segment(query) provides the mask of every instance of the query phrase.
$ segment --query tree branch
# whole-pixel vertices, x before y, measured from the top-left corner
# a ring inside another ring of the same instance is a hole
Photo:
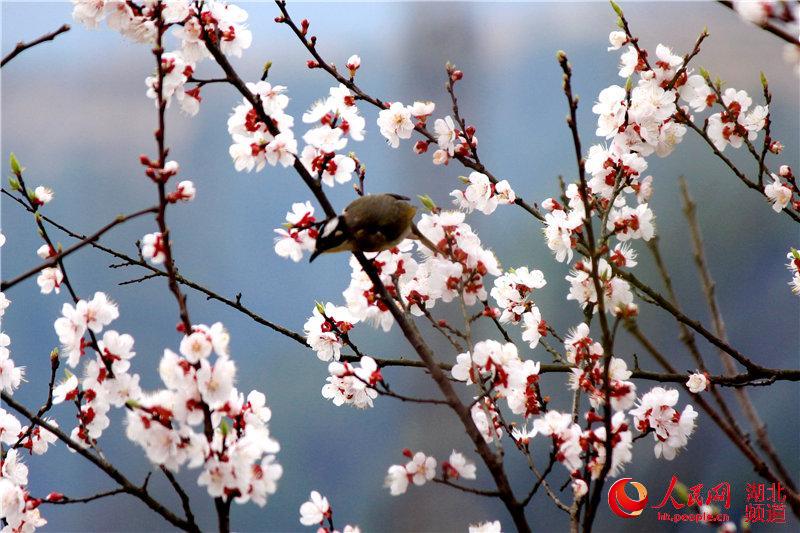
[[[115,219],[98,230],[95,233],[63,251],[59,252],[54,256],[43,263],[8,281],[3,281],[0,284],[0,291],[5,291],[28,278],[47,268],[57,266],[63,258],[91,243],[116,226],[143,215],[157,212],[158,207],[151,207],[126,215],[119,215]]]
[[[46,34],[34,40],[27,43],[20,41],[10,53],[3,57],[0,63],[0,69],[4,66],[19,54],[26,50],[48,41],[54,40],[57,36],[70,30],[70,26],[68,24],[64,24],[56,30]]]

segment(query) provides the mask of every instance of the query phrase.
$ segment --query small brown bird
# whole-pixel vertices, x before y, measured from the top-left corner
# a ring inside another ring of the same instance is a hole
[[[353,201],[343,210],[342,214],[321,223],[315,250],[309,260],[314,260],[319,254],[346,251],[377,252],[390,249],[407,238],[418,239],[435,252],[433,244],[419,232],[413,222],[417,208],[410,204],[408,197],[387,193],[362,196]]]

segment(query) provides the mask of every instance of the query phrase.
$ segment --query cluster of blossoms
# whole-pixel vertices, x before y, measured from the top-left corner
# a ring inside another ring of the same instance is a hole
[[[10,531],[31,532],[47,524],[47,520],[42,517],[38,508],[42,501],[31,496],[26,489],[28,482],[28,468],[21,460],[19,449],[13,448],[6,452],[2,460],[2,468],[0,472],[0,516],[6,525],[5,529]],[[0,422],[8,415],[0,408]]]
[[[134,339],[129,335],[103,329],[119,316],[118,308],[104,293],[98,292],[90,301],[80,300],[74,306],[66,302],[54,326],[62,346],[61,352],[70,368],[76,369],[84,360],[82,380],[70,372],[53,390],[53,405],[73,401],[78,410],[78,424],[71,433],[73,441],[92,447],[110,424],[108,413],[112,407],[127,407],[127,437],[141,446],[153,463],[175,471],[185,464],[192,468],[203,466],[198,481],[214,497],[235,498],[238,504],[250,501],[263,506],[269,494],[274,493],[283,469],[274,460],[280,446],[270,435],[267,423],[272,415],[261,392],[251,391],[246,397],[234,387],[236,368],[228,353],[229,336],[222,324],[196,325],[182,339],[178,354],[166,349],[159,366],[159,373],[166,388],[152,393],[144,393],[140,388],[138,374],[129,374],[130,362],[134,355]],[[205,424],[207,415],[212,432],[204,434],[195,428]],[[102,332],[104,336],[95,343],[86,339],[87,332],[96,335]],[[37,447],[33,439],[47,439],[46,435],[36,432],[31,438],[30,447]],[[94,350],[94,357],[87,357],[86,349]],[[218,356],[213,363],[209,360],[213,351]]]
[[[228,120],[227,125],[233,141],[229,151],[237,171],[260,171],[268,163],[274,167],[279,163],[285,167],[293,164],[297,149],[297,142],[291,129],[294,124],[294,118],[283,111],[289,104],[289,98],[285,93],[286,87],[279,85],[272,85],[264,80],[256,83],[247,83],[247,88],[252,94],[257,96],[263,111],[273,123],[269,126],[263,121],[247,99],[243,98],[242,103],[236,106]],[[272,135],[276,127],[279,133]]]
[[[493,393],[494,398],[505,398],[509,408],[514,414],[526,417],[538,414],[542,407],[539,396],[538,384],[540,363],[529,360],[521,361],[516,345],[510,342],[503,344],[493,340],[487,340],[476,343],[472,352],[460,353],[451,371],[453,379],[470,384],[479,384],[481,389],[486,388]],[[495,428],[486,423],[485,411],[480,404],[475,404],[478,408],[473,410],[473,418],[477,419],[475,424],[486,428],[485,438],[492,438]]]
[[[416,101],[411,105],[405,105],[400,102],[393,102],[378,113],[377,124],[381,134],[392,148],[398,148],[400,139],[409,139],[417,124],[424,125],[436,106],[431,102]],[[424,153],[429,146],[425,143],[417,143],[415,149],[419,153]]]
[[[796,211],[800,211],[800,190],[798,190],[794,175],[792,169],[786,165],[782,165],[779,170],[779,175],[771,173],[772,182],[764,186],[764,192],[766,196],[771,203],[774,211],[780,212],[790,205]],[[794,198],[797,194],[797,199]]]
[[[102,19],[106,19],[109,27],[120,32],[124,36],[137,42],[154,43],[157,36],[157,19],[159,13],[165,25],[174,25],[174,35],[180,42],[180,50],[163,53],[161,68],[164,74],[163,95],[169,105],[172,95],[176,96],[183,111],[192,116],[198,112],[201,99],[200,84],[190,89],[185,88],[186,83],[191,81],[197,62],[211,56],[205,44],[205,37],[217,44],[223,53],[240,57],[243,50],[250,47],[252,40],[252,34],[245,24],[248,17],[246,11],[232,4],[213,1],[203,3],[199,12],[194,4],[183,0],[161,1],[148,0],[140,5],[113,0],[74,0],[73,18],[91,28],[96,28]],[[148,96],[156,100],[158,92],[158,76],[147,77]]]
[[[611,408],[618,411],[630,409],[636,400],[636,385],[628,380],[631,375],[624,360],[615,357],[611,357],[608,376],[609,380],[607,387],[604,378],[604,352],[603,347],[589,336],[590,332],[587,323],[582,323],[570,330],[568,335],[564,340],[565,353],[568,361],[573,366],[570,378],[570,385],[573,390],[581,389],[588,394],[589,401],[594,408],[598,408],[606,403],[606,388],[609,390]]]
[[[686,446],[689,437],[694,431],[697,413],[691,405],[687,405],[682,412],[678,412],[674,407],[678,400],[678,391],[673,389],[664,389],[660,387],[654,387],[639,400],[639,405],[630,412],[639,431],[653,431],[656,442],[654,450],[656,457],[663,457],[668,460],[673,459],[680,448]]]
[[[619,76],[627,78],[637,74],[639,79],[629,88],[613,85],[601,91],[592,110],[598,117],[596,134],[611,142],[606,146],[599,144],[591,147],[586,158],[585,168],[590,177],[586,184],[591,198],[582,198],[578,185],[570,183],[565,192],[566,206],[550,197],[541,204],[547,211],[544,231],[547,243],[558,261],[570,261],[586,216],[586,206],[607,211],[605,232],[623,242],[629,240],[650,240],[654,234],[654,216],[648,204],[652,191],[652,176],[645,175],[648,166],[646,158],[654,153],[660,157],[668,156],[682,139],[687,129],[684,123],[692,119],[691,111],[700,112],[718,103],[723,110],[708,117],[707,135],[721,152],[728,145],[738,148],[746,141],[752,141],[765,126],[768,116],[768,106],[752,106],[752,100],[745,92],[729,88],[721,93],[710,81],[706,73],[694,74],[684,68],[683,59],[661,43],[657,46],[654,60],[650,66],[646,51],[637,49],[623,32],[615,31],[610,34],[611,50],[618,50],[627,44],[627,48],[621,57]],[[787,191],[777,190],[769,197],[785,195]],[[688,105],[679,108],[681,100]],[[631,197],[636,205],[629,205]],[[789,199],[781,199],[783,206]]]
[[[237,171],[262,170],[267,163],[273,166],[280,164],[285,167],[293,165],[296,157],[311,174],[316,176],[328,186],[349,182],[358,166],[355,156],[336,153],[345,149],[349,138],[359,142],[364,139],[365,121],[355,104],[355,96],[343,85],[330,88],[328,97],[315,103],[301,116],[304,123],[316,125],[304,134],[302,139],[306,144],[298,156],[298,144],[293,132],[294,118],[284,112],[289,102],[285,86],[271,84],[265,81],[247,84],[248,88],[260,102],[263,113],[272,123],[267,125],[263,120],[263,116],[255,110],[247,99],[235,108],[228,122],[228,130],[234,141],[229,150]]]
[[[385,480],[385,485],[393,496],[399,495],[406,492],[410,483],[420,486],[433,479],[436,475],[437,462],[435,458],[422,452],[415,453],[408,449],[404,449],[402,454],[410,460],[403,465],[393,465],[389,467]],[[448,460],[441,463],[442,480],[471,479],[476,479],[476,466],[462,454],[453,450]]]
[[[418,225],[419,229],[436,247],[437,253],[420,244],[416,248],[425,260],[418,262],[412,254],[414,243],[408,240],[401,243],[395,248],[375,254],[367,254],[377,269],[382,281],[391,295],[400,300],[414,315],[421,315],[439,300],[449,303],[463,294],[465,304],[470,306],[486,300],[487,292],[484,283],[484,276],[501,274],[496,257],[491,251],[483,247],[479,238],[464,221],[464,212],[438,211],[423,215]],[[345,301],[352,316],[361,322],[367,321],[379,326],[386,332],[390,329],[394,321],[389,309],[356,259],[351,257],[350,263],[352,270],[350,285],[344,292]]]
[[[416,101],[411,105],[405,105],[400,102],[389,103],[379,113],[377,123],[381,134],[392,148],[398,148],[400,139],[409,139],[417,127],[424,127],[435,109],[435,103],[428,101]],[[448,164],[451,158],[455,156],[468,156],[472,150],[477,148],[478,141],[475,135],[475,128],[471,126],[465,131],[461,131],[452,117],[448,115],[442,119],[435,119],[434,124],[434,134],[438,148],[432,153],[432,162],[437,165]],[[413,145],[414,153],[421,154],[428,152],[431,140],[420,140]]]
[[[719,150],[723,151],[728,144],[735,148],[739,148],[745,140],[752,141],[757,137],[757,133],[763,129],[769,112],[767,106],[756,106],[748,112],[752,104],[752,100],[745,91],[728,88],[722,93],[721,103],[724,110],[708,117],[707,133]],[[688,86],[686,92],[692,91],[692,86]],[[706,80],[699,76],[705,84]]]
[[[0,517],[8,529],[14,531],[32,531],[48,523],[40,514],[39,507],[41,500],[32,497],[27,490],[28,480],[28,468],[22,461],[20,449],[26,450],[33,455],[43,455],[56,440],[56,435],[38,426],[30,427],[22,425],[14,415],[0,408],[0,444],[4,448],[0,457]],[[24,379],[25,367],[16,366],[10,352],[11,338],[0,330],[0,391],[12,396]],[[2,318],[11,303],[0,291],[0,327],[2,324]],[[0,232],[0,248],[5,242],[5,236]],[[48,424],[58,426],[53,420],[45,419]]]
[[[494,185],[484,173],[472,172],[469,177],[461,178],[464,183],[468,185],[464,191],[457,189],[450,194],[454,197],[454,205],[471,213],[475,209],[487,215],[493,213],[499,204],[514,204],[516,197],[507,180],[503,180]]]
[[[174,94],[184,112],[192,116],[198,114],[200,101],[200,88],[184,90],[185,85],[194,73],[195,63],[186,60],[181,52],[168,52],[161,55],[161,68],[163,75],[163,86],[160,91],[168,107]],[[159,85],[158,74],[146,78],[145,82],[147,87],[147,97],[152,99],[157,103],[158,99]]]
[[[367,356],[362,356],[359,362],[359,366],[355,367],[348,362],[331,362],[328,367],[329,375],[322,389],[322,397],[331,400],[334,405],[339,406],[347,404],[362,409],[373,406],[373,400],[377,397],[378,393],[376,386],[381,383],[383,378],[375,360]]]
[[[528,433],[528,438],[539,435],[551,438],[556,454],[556,460],[569,470],[573,478],[573,491],[577,500],[587,493],[587,486],[581,470],[586,469],[592,479],[596,479],[605,465],[607,435],[603,419],[592,410],[586,414],[590,427],[584,430],[574,421],[570,413],[561,413],[552,410],[533,421],[533,429]],[[612,463],[609,472],[612,477],[619,475],[622,469],[632,458],[632,435],[624,413],[620,411],[613,415],[611,422]]]
[[[195,325],[182,339],[178,354],[166,349],[159,365],[159,373],[165,388],[151,393],[143,393],[127,401],[127,437],[142,447],[151,462],[176,472],[183,464],[191,468],[203,467],[197,484],[205,486],[210,496],[232,499],[241,504],[252,501],[261,507],[266,504],[267,496],[275,492],[283,468],[275,462],[275,455],[279,450],[279,444],[271,437],[268,426],[271,415],[264,394],[252,390],[246,397],[234,387],[236,368],[228,353],[229,335],[221,323],[210,325]],[[217,356],[213,364],[210,360],[212,352]],[[212,428],[209,432],[203,426]]]
[[[531,270],[524,266],[516,269],[509,269],[502,275],[495,279],[491,295],[501,310],[499,320],[503,323],[522,324],[522,337],[524,341],[528,342],[531,349],[537,346],[541,337],[547,334],[547,324],[541,317],[540,311],[531,299],[534,290],[543,288],[546,284],[544,276],[540,270]]]
[[[323,307],[320,303],[315,308],[313,314],[305,323],[304,330],[307,336],[307,344],[316,352],[318,357],[323,361],[340,360],[341,350],[345,342],[344,338],[358,321],[346,307],[340,307],[328,302]]]
[[[330,88],[328,98],[315,103],[301,118],[305,124],[319,124],[305,133],[303,140],[307,143],[299,158],[308,171],[321,179],[324,184],[332,187],[336,183],[342,184],[351,180],[358,164],[353,156],[335,153],[346,148],[349,137],[355,141],[363,141],[366,122],[355,104],[355,96],[341,83],[339,86]]]
[[[91,29],[96,29],[104,19],[109,28],[119,32],[125,37],[140,43],[155,44],[158,34],[157,20],[160,15],[165,26],[174,26],[173,34],[180,42],[180,50],[163,53],[161,66],[164,76],[164,85],[161,89],[164,99],[169,103],[173,94],[179,102],[183,111],[190,115],[198,113],[201,98],[199,85],[187,90],[186,85],[191,80],[198,61],[211,56],[205,44],[205,37],[217,44],[222,52],[228,55],[239,56],[252,44],[252,34],[245,24],[248,17],[247,12],[235,5],[216,1],[202,2],[199,12],[194,3],[183,0],[146,0],[138,4],[115,0],[73,0],[73,19]],[[158,75],[146,78],[147,96],[156,100],[158,93]]]
[[[437,249],[436,253],[419,244],[416,251],[423,256],[422,262],[414,258],[414,242],[406,240],[393,249],[367,255],[372,261],[389,293],[416,315],[422,315],[439,300],[449,302],[463,296],[466,305],[484,302],[488,296],[483,279],[486,274],[501,275],[494,253],[482,247],[479,238],[464,221],[464,213],[434,210],[432,214],[424,214],[419,224],[420,231],[432,241]],[[307,343],[322,361],[331,361],[326,385],[322,389],[323,396],[338,406],[346,404],[362,408],[371,406],[378,393],[374,386],[381,382],[380,373],[373,359],[364,356],[360,361],[360,369],[339,361],[350,331],[358,322],[370,322],[388,332],[394,321],[389,309],[356,259],[351,257],[352,276],[350,284],[343,294],[347,306],[337,306],[331,303],[318,304],[304,326]],[[280,255],[294,257],[289,250],[301,256],[305,239],[311,239],[306,233],[313,230],[313,210],[310,205],[296,204],[294,212],[289,214],[290,226],[288,230],[277,230],[284,235],[276,241],[276,250]],[[539,271],[529,274],[524,268],[507,280],[516,279],[517,298],[520,306],[530,290],[543,286],[544,282]],[[526,338],[534,347],[546,325],[538,318],[532,320],[539,312],[532,305],[520,313],[526,325]],[[509,401],[518,403],[522,410],[526,401],[526,381],[538,371],[526,367],[524,377],[522,368],[514,372],[521,382],[509,391]],[[487,307],[484,312],[496,313]],[[530,289],[522,288],[526,282]]]
[[[280,257],[291,258],[294,262],[298,262],[302,259],[304,251],[313,251],[318,233],[313,207],[309,201],[302,203],[293,203],[291,211],[287,212],[285,226],[274,230],[277,235],[275,239],[274,250]]]
[[[318,526],[317,533],[360,533],[360,527],[347,524],[341,531],[333,528],[333,510],[327,498],[323,496],[317,491],[312,491],[308,500],[301,505],[299,510],[300,514],[300,524],[307,526]]]
[[[792,280],[789,284],[793,293],[800,296],[800,252],[793,247],[787,255],[787,259],[789,259],[789,262],[786,267],[792,272]]]
[[[433,153],[433,160],[434,164],[447,164],[454,155],[460,155],[464,156],[469,154],[471,150],[477,148],[478,142],[473,126],[466,129],[469,131],[462,131],[457,128],[452,117],[447,116],[443,119],[437,119],[434,123],[434,130],[437,142],[439,148]],[[431,106],[430,110],[432,113],[433,109]]]
[[[599,278],[601,293],[600,297],[604,305],[605,311],[616,316],[635,316],[638,311],[637,305],[633,302],[633,294],[627,281],[615,275],[610,265],[604,258],[597,260],[597,274]],[[574,265],[574,269],[565,278],[570,284],[570,290],[567,299],[577,301],[584,309],[590,305],[594,305],[594,311],[599,309],[597,292],[591,264],[580,259]],[[620,254],[623,258],[624,250],[620,248]]]

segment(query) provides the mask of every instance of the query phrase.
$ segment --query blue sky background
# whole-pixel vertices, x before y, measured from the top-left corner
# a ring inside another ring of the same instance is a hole
[[[565,49],[574,65],[574,90],[583,98],[578,120],[585,148],[595,142],[591,103],[603,87],[624,82],[616,75],[618,54],[605,51],[616,18],[606,3],[487,4],[445,3],[299,3],[290,7],[295,18],[309,17],[324,57],[341,64],[354,52],[363,58],[358,83],[371,94],[389,100],[431,99],[438,104],[437,117],[448,113],[442,65],[451,60],[466,73],[458,88],[462,112],[478,129],[482,161],[522,197],[536,202],[557,193],[557,175],[573,180],[575,171],[555,50]],[[494,501],[427,484],[395,499],[381,486],[387,466],[401,461],[404,446],[444,459],[453,447],[478,460],[455,418],[445,408],[412,406],[385,398],[368,412],[335,407],[318,394],[328,372],[313,352],[196,293],[187,292],[194,322],[222,321],[230,330],[240,390],[263,390],[273,411],[272,431],[283,447],[278,457],[286,472],[267,507],[233,506],[233,529],[251,531],[299,531],[298,508],[313,488],[329,496],[338,526],[356,522],[366,531],[464,531],[468,523],[498,518],[510,529],[504,509]],[[27,169],[27,182],[52,186],[57,196],[45,213],[80,232],[90,232],[116,216],[155,203],[155,187],[142,175],[138,154],[154,152],[155,108],[145,96],[144,78],[154,69],[151,51],[108,30],[89,31],[75,24],[72,31],[17,58],[2,70],[2,169],[7,176],[7,152],[14,151]],[[187,119],[175,106],[168,112],[167,141],[185,179],[193,179],[199,190],[196,202],[169,210],[176,258],[182,274],[230,297],[241,291],[244,303],[271,320],[300,331],[316,300],[339,302],[350,277],[345,255],[323,257],[312,265],[281,260],[272,251],[273,228],[279,226],[292,202],[312,197],[289,170],[274,167],[257,174],[236,174],[228,155],[227,116],[240,99],[229,86],[205,87],[200,115]],[[784,265],[787,248],[800,244],[796,225],[746,188],[690,133],[669,159],[649,158],[656,189],[653,203],[663,250],[685,312],[710,324],[693,266],[687,230],[680,211],[677,177],[685,174],[697,203],[710,264],[731,342],[758,362],[773,367],[798,367],[798,307],[787,286],[790,276]],[[683,54],[706,24],[711,35],[695,63],[758,99],[760,69],[768,76],[774,94],[773,135],[787,147],[771,164],[798,166],[798,80],[780,58],[782,43],[713,3],[632,3],[623,5],[634,30],[649,49],[661,41]],[[86,249],[66,260],[68,271],[80,295],[106,290],[120,305],[121,317],[113,326],[136,337],[135,367],[147,389],[160,386],[155,367],[164,348],[177,348],[176,307],[163,279],[119,287],[115,284],[144,272],[107,269],[110,258]],[[734,489],[730,514],[737,520],[744,507],[744,483],[759,480],[749,464],[700,412],[700,427],[684,452],[671,462],[653,460],[651,439],[636,443],[637,460],[625,470],[660,500],[673,473],[688,484],[730,482]],[[567,266],[553,262],[534,221],[521,210],[502,206],[491,218],[475,213],[469,221],[506,266],[526,265],[543,270],[549,283],[537,300],[545,318],[562,332],[582,321],[575,303],[565,301]],[[297,117],[332,84],[322,72],[305,69],[306,53],[284,27],[272,23],[277,10],[270,2],[247,4],[254,44],[234,65],[246,79],[256,79],[265,60],[274,61],[269,80],[289,86],[290,113]],[[438,168],[412,154],[410,141],[388,150],[375,125],[376,111],[363,106],[369,129],[365,142],[349,145],[368,166],[367,190],[429,195],[443,206],[464,170],[456,164]],[[14,360],[28,367],[29,381],[16,395],[28,405],[38,405],[46,394],[47,355],[58,342],[52,327],[65,296],[40,296],[33,278],[7,294],[13,300],[2,327],[11,337]],[[82,506],[44,507],[51,531],[166,530],[168,525],[132,497],[122,496]],[[54,490],[78,497],[114,487],[104,475],[60,445],[44,457],[29,458],[31,492],[38,496]],[[790,471],[800,471],[798,387],[781,383],[751,392]],[[70,21],[71,4],[2,2],[2,51]],[[9,240],[1,252],[5,278],[36,265],[39,241],[31,218],[3,197],[2,230]],[[640,324],[679,370],[694,369],[670,315],[642,303]],[[118,425],[103,436],[102,448],[134,480],[142,480],[148,463]],[[367,353],[412,356],[410,349],[396,329],[386,336],[359,326],[354,338]],[[384,374],[395,389],[418,397],[437,394],[420,373],[392,369]],[[103,242],[131,254],[136,240],[156,226],[142,218],[113,231]],[[202,524],[213,525],[213,506],[195,482],[197,470],[180,473]],[[527,513],[533,524],[564,530],[566,518],[545,499],[537,499]],[[624,523],[602,508],[597,531],[653,530],[654,512]],[[531,484],[526,466],[511,452],[507,467],[515,489],[523,493]],[[546,376],[542,385],[560,409],[569,403],[562,376]],[[178,510],[178,503],[160,476],[154,476],[153,493]],[[422,325],[441,360],[454,360],[455,353]],[[638,276],[659,285],[642,245]],[[335,206],[342,207],[353,198],[349,185],[329,191]],[[631,362],[638,345],[622,334],[617,353]],[[717,372],[720,366],[715,351],[699,340],[708,364]],[[73,427],[72,413],[67,408],[54,410],[61,425]],[[743,153],[729,154],[750,173],[755,167]],[[489,475],[480,468],[477,486],[491,487]],[[198,75],[216,76],[215,65],[205,62]],[[558,487],[567,477],[559,466],[551,478]],[[539,349],[523,355],[547,362],[547,353]],[[53,236],[68,247],[70,240],[54,230]],[[541,442],[537,454],[543,464],[547,450]],[[642,367],[656,367],[641,353]]]

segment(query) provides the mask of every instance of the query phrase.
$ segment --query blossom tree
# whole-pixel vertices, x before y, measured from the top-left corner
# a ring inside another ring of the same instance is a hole
[[[563,511],[572,530],[592,531],[609,479],[619,477],[633,459],[670,461],[690,445],[698,423],[716,426],[763,479],[784,486],[791,512],[800,519],[800,492],[750,399],[747,389],[800,379],[799,368],[774,368],[764,354],[747,354],[728,341],[688,184],[680,183],[695,263],[712,323],[709,327],[681,309],[659,249],[656,216],[650,204],[656,179],[648,173],[648,161],[669,156],[681,142],[699,142],[724,163],[733,177],[763,199],[765,214],[800,222],[800,190],[792,167],[780,157],[784,145],[771,135],[771,90],[762,73],[762,94],[751,96],[692,66],[709,34],[705,30],[683,56],[664,44],[645,50],[621,8],[612,2],[619,27],[610,33],[608,50],[619,55],[619,83],[600,90],[591,108],[597,136],[587,150],[578,130],[579,100],[572,90],[573,70],[565,52],[557,52],[576,166],[548,199],[525,199],[481,162],[477,127],[468,122],[458,104],[457,87],[469,79],[453,63],[445,65],[445,90],[452,106],[443,112],[423,97],[408,104],[372,95],[356,81],[363,62],[353,54],[340,69],[325,58],[307,19],[296,21],[283,0],[275,1],[276,21],[309,53],[307,68],[330,79],[332,87],[295,120],[290,111],[289,88],[270,78],[268,63],[259,79],[244,78],[229,61],[250,49],[253,38],[245,9],[221,1],[147,0],[139,3],[104,0],[74,0],[73,19],[90,30],[105,24],[155,57],[153,74],[145,79],[145,96],[154,103],[152,152],[138,157],[143,175],[153,185],[153,204],[117,217],[90,235],[82,235],[47,216],[47,204],[58,201],[58,191],[36,183],[36,161],[26,170],[12,153],[6,199],[30,215],[42,239],[38,264],[22,274],[3,275],[0,314],[22,312],[6,294],[34,276],[43,297],[64,300],[51,332],[59,346],[50,353],[50,376],[27,375],[7,333],[0,333],[1,444],[0,515],[9,531],[31,531],[47,523],[47,506],[80,503],[128,493],[176,528],[194,532],[213,526],[196,521],[188,494],[174,474],[190,469],[213,503],[220,531],[229,531],[231,514],[239,504],[265,506],[281,480],[280,445],[270,432],[266,391],[237,389],[236,364],[225,325],[193,322],[185,291],[196,291],[305,346],[328,366],[320,395],[337,407],[371,408],[377,402],[397,400],[447,408],[458,421],[471,446],[442,458],[408,448],[380,476],[393,497],[430,482],[474,496],[499,499],[517,531],[531,531],[529,510],[536,496]],[[208,104],[203,91],[208,84],[222,84],[230,92],[214,98],[233,107],[227,122],[230,162],[235,171],[268,173],[271,166],[291,167],[311,195],[293,199],[283,227],[275,229],[274,252],[297,263],[313,250],[324,221],[338,214],[327,191],[352,183],[354,196],[366,194],[366,160],[349,150],[371,132],[383,136],[389,149],[411,148],[410,156],[430,157],[432,164],[464,168],[463,183],[446,198],[418,197],[425,210],[417,225],[435,249],[409,239],[378,253],[352,252],[340,301],[311,303],[302,334],[265,319],[236,298],[230,299],[179,273],[167,216],[202,193],[203,177],[183,178],[179,161],[170,159],[166,109],[174,103],[192,117]],[[153,392],[141,389],[135,337],[111,327],[123,312],[111,292],[77,293],[71,279],[84,274],[67,268],[67,257],[89,246],[115,258],[118,267],[146,272],[138,281],[162,280],[176,310],[178,341],[164,342],[158,370],[162,384]],[[547,279],[536,264],[506,266],[469,222],[505,209],[522,209],[557,261],[570,267],[564,280]],[[88,496],[66,495],[28,484],[28,468],[22,457],[46,454],[58,443],[78,454],[116,484],[112,490]],[[786,42],[786,60],[797,62],[796,10],[777,2],[721,2]],[[697,369],[687,372],[676,369],[638,323],[641,304],[675,320]],[[125,435],[153,466],[137,480],[130,479],[103,455],[100,446],[114,409],[125,412]],[[333,505],[346,505],[311,488],[308,502],[298,502],[300,524],[326,531],[360,531],[334,518]],[[359,348],[358,334],[367,329],[400,330],[416,358],[398,360]],[[99,239],[118,226],[141,217],[154,222],[131,254],[104,246]],[[556,286],[574,306],[574,321],[556,325],[536,302],[541,290]],[[396,367],[410,368],[436,385],[437,397],[413,397],[389,385]],[[25,381],[48,383],[48,394],[40,407],[25,407],[13,395]],[[643,281],[634,269],[645,250],[656,260],[665,293]],[[147,490],[152,475],[164,476],[182,504],[173,510]],[[621,333],[631,335],[660,368],[652,371],[618,346]],[[757,438],[746,439],[722,390],[731,388]],[[788,248],[789,286],[800,295],[800,252]],[[710,373],[698,344],[703,341],[718,351],[725,372]],[[9,52],[2,64],[70,29],[66,26]],[[453,525],[473,531],[501,531],[495,516],[482,523]],[[524,473],[507,470],[506,454],[520,454],[529,468]],[[565,387],[548,391],[539,380],[546,373],[562,375]],[[57,410],[74,414],[75,426],[62,429],[52,418]],[[220,76],[201,79],[194,74],[201,61],[214,65]],[[572,408],[560,412],[549,405],[556,394],[568,394]],[[728,155],[740,150],[756,164],[748,171]],[[451,353],[435,353],[430,336],[444,338]],[[534,446],[549,450],[547,463],[534,461]],[[476,322],[492,324],[493,336],[477,335]],[[56,230],[75,241],[65,248],[56,243]],[[461,320],[444,320],[442,310],[456,308]],[[520,476],[529,483],[526,492],[514,490]]]

